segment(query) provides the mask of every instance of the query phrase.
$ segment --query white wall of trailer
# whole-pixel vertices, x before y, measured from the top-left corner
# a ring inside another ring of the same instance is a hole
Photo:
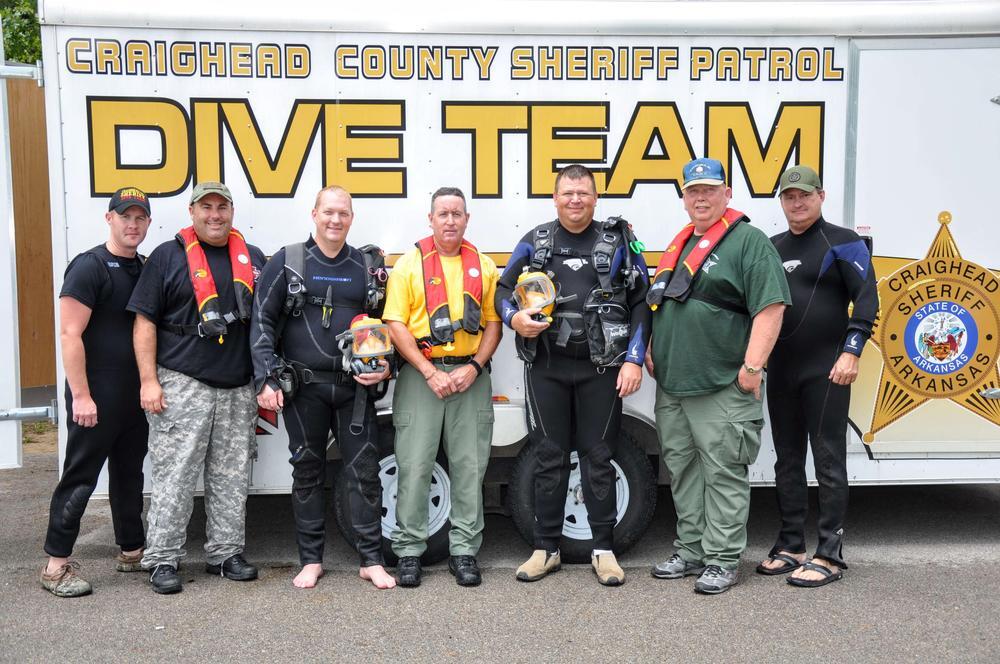
[[[766,146],[773,134],[778,144],[790,110],[813,108],[822,118],[817,130],[803,130],[796,145],[754,158],[745,141],[728,150],[735,206],[769,235],[783,229],[781,210],[770,194],[783,167],[816,150],[828,193],[824,214],[835,223],[870,225],[878,255],[921,258],[934,232],[938,209],[952,209],[957,219],[982,219],[966,234],[969,257],[992,268],[1000,266],[996,226],[988,227],[987,197],[970,197],[963,164],[992,175],[998,172],[996,111],[963,99],[996,87],[1000,46],[996,39],[960,36],[1000,33],[1000,6],[989,2],[908,2],[808,3],[808,14],[783,2],[592,2],[504,2],[486,19],[465,3],[380,6],[378,19],[360,8],[310,2],[284,3],[280,10],[216,2],[210,17],[185,0],[151,10],[115,0],[94,8],[71,3],[42,2],[52,198],[55,290],[69,258],[103,240],[106,200],[94,154],[108,149],[91,138],[107,100],[175,106],[196,153],[218,155],[222,176],[235,194],[236,226],[268,254],[310,232],[309,209],[326,173],[344,169],[338,158],[362,158],[369,148],[380,156],[351,167],[385,172],[404,167],[403,189],[345,172],[348,189],[369,187],[370,195],[356,195],[351,244],[375,242],[392,255],[405,251],[425,232],[430,193],[441,185],[460,186],[469,197],[469,239],[502,260],[526,230],[555,215],[541,172],[548,164],[582,161],[607,171],[610,194],[598,202],[597,216],[624,215],[651,252],[661,250],[685,221],[676,181],[687,150],[698,157],[726,135],[718,128],[747,114],[741,129]],[[238,45],[306,46],[310,58],[307,77],[235,76],[231,59],[221,74],[180,76],[171,64],[162,74],[114,73],[114,56],[98,64],[97,48],[144,42],[169,54],[173,44]],[[854,482],[996,481],[1000,474],[1000,445],[970,455],[921,452],[875,461],[857,436],[851,433],[849,472]],[[303,131],[295,114],[311,104],[323,106],[293,183],[245,157],[254,124],[272,160],[283,140]],[[513,406],[498,411],[497,444],[515,443],[523,436],[521,369],[508,332],[494,362],[494,392],[510,397]],[[113,164],[155,167],[176,137],[176,126],[119,130]],[[147,252],[189,223],[185,204],[194,180],[163,179],[171,194],[153,198],[153,224],[143,249]],[[283,434],[262,437],[253,479],[256,491],[279,490],[290,482]],[[446,53],[439,76],[394,76],[386,59],[379,77],[379,48],[384,54]],[[208,104],[224,100],[230,113],[217,143],[205,142],[214,124],[195,120]],[[653,382],[647,379],[641,391],[626,401],[626,411],[646,422],[652,421]],[[768,439],[750,475],[755,484],[772,481],[773,451]],[[610,53],[616,61],[608,80],[591,80],[596,55]],[[562,76],[542,76],[542,59],[561,54]],[[780,54],[788,52],[794,64],[792,80],[781,80]],[[582,54],[584,77],[572,78],[570,54]],[[713,64],[696,75],[691,62],[710,55]],[[636,56],[647,53],[664,67],[636,65]],[[662,129],[654,136],[643,123],[651,112]],[[944,424],[967,414],[944,405]],[[975,422],[990,438],[999,439],[996,426]],[[341,135],[341,121],[359,126]],[[254,196],[268,186],[277,196]],[[899,174],[882,186],[883,173]],[[360,108],[353,116],[330,114]],[[820,70],[809,69],[813,52]]]

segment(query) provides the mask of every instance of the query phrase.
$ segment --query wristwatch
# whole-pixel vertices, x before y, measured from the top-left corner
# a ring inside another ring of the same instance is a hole
[[[743,362],[743,369],[750,375],[754,375],[759,373],[762,371],[762,367],[753,367]]]

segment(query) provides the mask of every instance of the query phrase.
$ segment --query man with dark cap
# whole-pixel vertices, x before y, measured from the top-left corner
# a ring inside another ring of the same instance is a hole
[[[91,593],[91,585],[77,574],[78,564],[69,560],[80,529],[80,521],[106,461],[109,469],[109,494],[116,542],[121,549],[116,561],[118,572],[139,572],[145,537],[141,518],[143,478],[142,466],[147,449],[148,426],[139,401],[139,378],[132,346],[133,314],[125,309],[139,276],[143,260],[136,250],[145,237],[150,223],[150,203],[145,193],[133,187],[124,187],[113,194],[105,218],[109,228],[108,241],[74,257],[66,271],[60,295],[60,337],[66,381],[67,443],[62,476],[53,494],[44,549],[51,557],[41,574],[41,585],[58,597],[74,597]]]
[[[257,579],[258,569],[244,561],[245,507],[257,413],[249,344],[249,324],[255,284],[266,259],[258,248],[247,245],[242,235],[233,228],[233,197],[223,183],[204,182],[194,186],[189,208],[192,224],[152,251],[127,308],[135,313],[134,343],[141,384],[140,398],[150,423],[149,451],[152,475],[152,492],[148,520],[147,546],[142,562],[155,592],[168,595],[182,589],[176,566],[186,553],[183,548],[197,481],[204,471],[205,510],[207,519],[206,572],[241,581]]]
[[[762,232],[752,227],[743,213],[728,207],[732,194],[721,163],[713,159],[694,159],[683,168],[682,203],[691,220],[665,249],[646,298],[652,310],[651,370],[658,385],[655,413],[663,460],[669,472],[677,520],[676,553],[652,569],[655,578],[676,579],[700,573],[694,591],[706,594],[724,593],[738,582],[738,564],[745,547],[750,493],[748,467],[757,457],[763,420],[761,397],[763,367],[777,337],[785,307],[791,303],[778,254]]]
[[[768,406],[776,455],[775,472],[778,504],[782,523],[775,545],[756,571],[769,576],[792,572],[788,583],[802,587],[815,587],[839,580],[847,566],[841,552],[848,497],[846,458],[847,423],[851,384],[857,376],[860,354],[871,333],[878,307],[877,289],[868,246],[854,231],[827,222],[821,214],[825,195],[819,175],[807,165],[786,169],[779,182],[779,199],[790,230],[770,238],[781,257],[793,299],[798,304],[787,313],[769,363]],[[809,507],[805,470],[807,439],[813,453],[816,478],[819,486],[818,547],[811,561],[806,563],[804,529]]]

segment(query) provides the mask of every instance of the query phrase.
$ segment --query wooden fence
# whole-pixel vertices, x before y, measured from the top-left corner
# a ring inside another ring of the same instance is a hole
[[[32,80],[7,80],[7,85],[15,229],[21,387],[34,387],[56,384],[51,230],[46,131],[43,90]]]

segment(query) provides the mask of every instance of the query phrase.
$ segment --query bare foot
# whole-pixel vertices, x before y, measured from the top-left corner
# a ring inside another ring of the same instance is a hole
[[[820,572],[812,570],[806,570],[801,568],[791,573],[793,578],[811,581],[819,581],[827,577]],[[814,564],[830,569],[833,574],[841,570],[838,566],[831,562],[819,557],[815,557],[810,561]]]
[[[63,566],[68,563],[68,558],[50,556],[45,570],[47,574],[54,574]]]
[[[308,564],[304,565],[301,571],[293,580],[293,585],[298,588],[312,588],[316,586],[319,579],[323,576],[324,572],[321,564]]]
[[[396,587],[396,579],[385,570],[383,566],[379,565],[374,565],[359,568],[359,576],[363,579],[371,581],[376,588],[383,589],[390,589]]]
[[[761,566],[767,569],[772,570],[787,566],[786,562],[781,560],[769,558],[761,562]],[[805,562],[807,557],[805,553],[801,553],[797,554],[782,550],[777,553],[789,556],[797,560],[801,563]]]

